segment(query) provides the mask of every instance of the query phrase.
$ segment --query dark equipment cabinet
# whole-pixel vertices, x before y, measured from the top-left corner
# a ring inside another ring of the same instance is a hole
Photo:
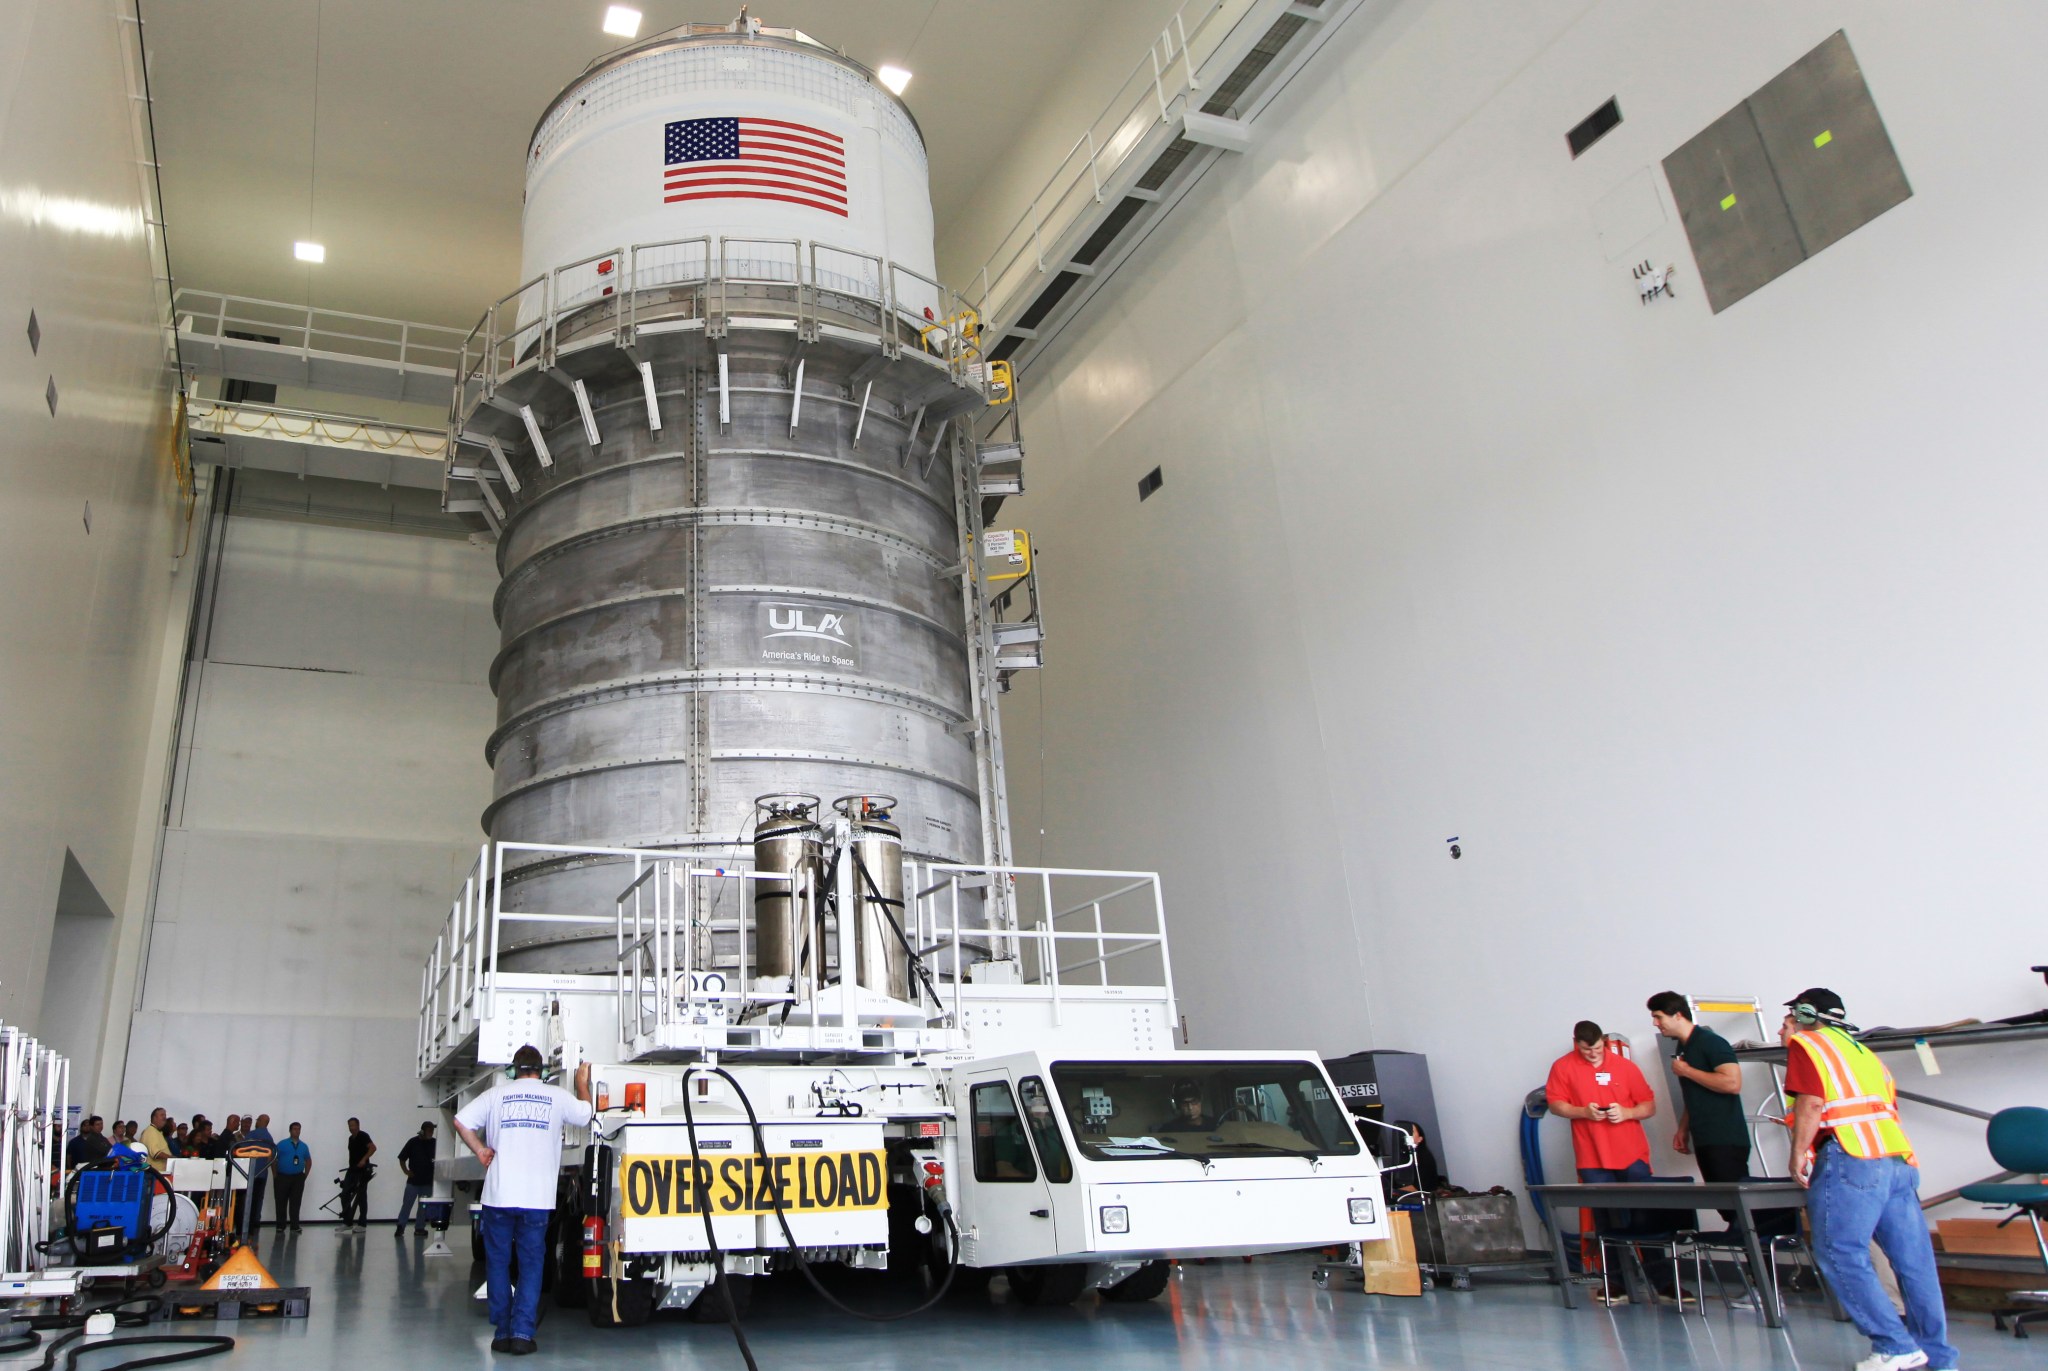
[[[1348,1111],[1361,1118],[1388,1125],[1405,1120],[1420,1124],[1430,1142],[1431,1150],[1447,1174],[1455,1174],[1439,1129],[1426,1055],[1398,1050],[1370,1050],[1332,1059],[1325,1063]],[[1405,1150],[1388,1146],[1396,1141],[1382,1129],[1369,1126],[1359,1129],[1376,1156],[1405,1158]]]

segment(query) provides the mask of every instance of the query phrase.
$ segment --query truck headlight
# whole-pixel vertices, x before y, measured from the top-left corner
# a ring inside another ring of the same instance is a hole
[[[1375,1222],[1376,1206],[1374,1199],[1367,1197],[1354,1197],[1349,1199],[1348,1204],[1350,1221],[1354,1224],[1369,1225]]]
[[[1100,1230],[1105,1234],[1114,1235],[1128,1234],[1129,1230],[1129,1218],[1127,1206],[1113,1205],[1099,1207]]]

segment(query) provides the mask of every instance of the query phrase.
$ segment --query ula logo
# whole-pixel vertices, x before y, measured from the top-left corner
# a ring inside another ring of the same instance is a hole
[[[764,635],[764,639],[797,637],[819,639],[842,646],[850,646],[845,614],[820,612],[815,623],[811,622],[805,609],[798,606],[768,605],[767,610],[770,632]]]

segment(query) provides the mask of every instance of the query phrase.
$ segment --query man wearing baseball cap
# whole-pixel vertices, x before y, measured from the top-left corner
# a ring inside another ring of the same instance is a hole
[[[1789,1001],[1780,1034],[1787,1050],[1786,1092],[1795,1096],[1792,1152],[1795,1177],[1806,1186],[1815,1260],[1853,1322],[1871,1340],[1873,1352],[1856,1371],[1950,1370],[1958,1365],[1958,1351],[1946,1341],[1945,1312],[1931,1242],[1919,1202],[1917,1161],[1898,1114],[1896,1083],[1878,1057],[1855,1039],[1840,996],[1815,986]],[[1878,1281],[1868,1250],[1873,1239],[1884,1252],[1897,1278],[1907,1308],[1903,1322]]]

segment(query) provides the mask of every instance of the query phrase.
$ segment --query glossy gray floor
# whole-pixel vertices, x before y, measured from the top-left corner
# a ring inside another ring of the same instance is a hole
[[[1849,1368],[1868,1350],[1849,1327],[1833,1323],[1817,1305],[1796,1305],[1787,1330],[1764,1330],[1757,1315],[1723,1310],[1682,1317],[1669,1308],[1565,1311],[1551,1286],[1495,1286],[1401,1300],[1313,1286],[1305,1257],[1191,1266],[1160,1301],[1139,1307],[1086,1303],[1056,1312],[1009,1306],[999,1290],[985,1304],[951,1304],[905,1323],[859,1324],[827,1310],[806,1288],[777,1286],[758,1298],[746,1326],[762,1371],[902,1369],[920,1371],[982,1363],[1009,1368],[1202,1368],[1426,1368],[1430,1371],[1661,1368]],[[476,1282],[462,1230],[451,1234],[458,1257],[426,1259],[419,1241],[381,1227],[362,1237],[341,1237],[323,1226],[295,1238],[263,1238],[257,1250],[281,1282],[313,1287],[312,1317],[225,1326],[240,1339],[232,1354],[199,1364],[212,1368],[365,1369],[505,1366],[523,1368],[739,1368],[742,1364],[727,1328],[664,1321],[636,1330],[595,1330],[578,1311],[546,1310],[536,1357],[492,1357],[490,1330],[470,1296]],[[2048,1367],[2048,1337],[2019,1342],[1993,1331],[1986,1316],[1962,1316],[1952,1332],[1968,1368]],[[882,1306],[900,1297],[888,1289],[860,1286],[844,1296]],[[0,1359],[6,1371],[39,1359]],[[213,1331],[209,1323],[187,1323],[179,1331]]]

